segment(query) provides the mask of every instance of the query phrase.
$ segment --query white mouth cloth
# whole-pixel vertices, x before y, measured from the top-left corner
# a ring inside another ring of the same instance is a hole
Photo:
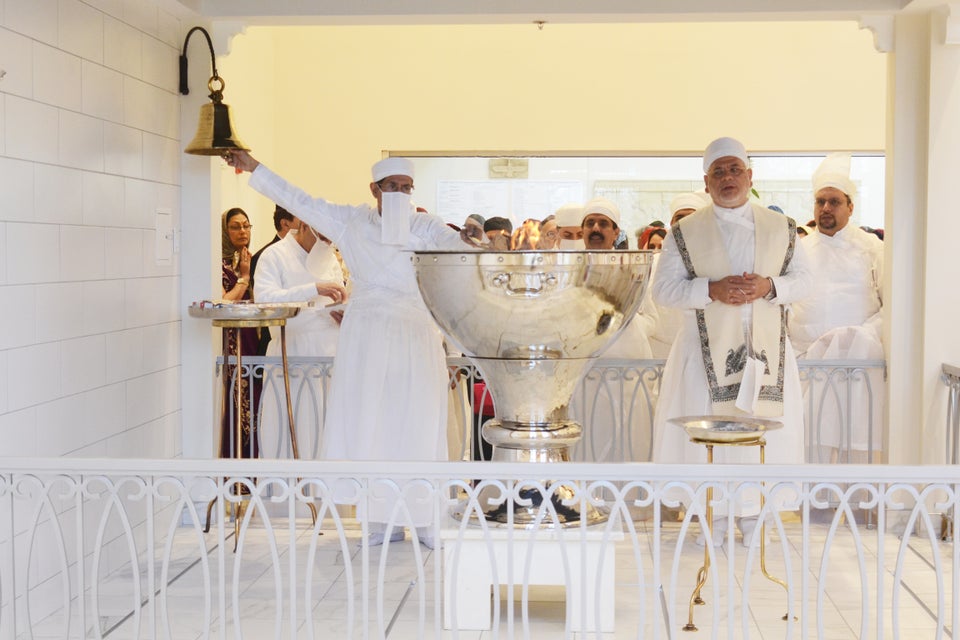
[[[410,218],[414,211],[410,194],[399,192],[387,192],[382,194],[381,200],[382,210],[381,240],[383,244],[405,246],[409,238]]]
[[[743,411],[752,414],[756,411],[765,368],[764,362],[755,357],[752,342],[752,329],[750,324],[745,324],[744,337],[748,355],[745,364],[737,398],[734,405]]]

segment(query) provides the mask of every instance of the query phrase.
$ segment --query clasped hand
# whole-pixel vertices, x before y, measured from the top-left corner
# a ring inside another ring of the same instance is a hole
[[[741,275],[732,275],[709,283],[709,295],[712,300],[736,306],[751,303],[756,300],[763,297],[769,293],[771,286],[767,278],[758,274],[749,274],[745,272]]]

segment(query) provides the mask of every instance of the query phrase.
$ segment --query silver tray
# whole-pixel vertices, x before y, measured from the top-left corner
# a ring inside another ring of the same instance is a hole
[[[188,306],[188,313],[191,317],[215,320],[271,320],[292,318],[298,314],[301,307],[310,306],[306,303],[239,303],[204,301]]]
[[[683,427],[690,438],[701,442],[716,443],[727,443],[750,442],[758,440],[768,431],[782,428],[782,423],[774,420],[747,416],[722,416],[706,415],[704,416],[688,416],[669,419],[671,423]]]

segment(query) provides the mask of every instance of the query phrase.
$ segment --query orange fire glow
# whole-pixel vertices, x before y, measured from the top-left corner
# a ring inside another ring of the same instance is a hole
[[[538,221],[532,219],[528,219],[519,227],[514,232],[511,238],[511,250],[533,250],[537,249],[540,238],[540,225]]]

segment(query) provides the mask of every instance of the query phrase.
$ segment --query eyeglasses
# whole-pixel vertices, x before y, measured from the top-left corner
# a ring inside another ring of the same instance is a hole
[[[826,205],[829,204],[831,208],[836,208],[847,204],[847,201],[836,197],[831,199],[818,198],[814,201],[817,208],[822,208]]]
[[[605,217],[598,217],[594,218],[588,218],[583,221],[583,228],[590,228],[595,226],[601,229],[607,229],[611,228],[613,224],[612,221]]]
[[[227,230],[235,232],[240,231],[249,231],[254,226],[251,224],[232,224],[227,226]]]
[[[729,174],[734,177],[738,177],[746,173],[747,168],[741,165],[734,165],[727,168],[717,167],[710,172],[713,179],[719,179],[724,177]]]
[[[387,193],[400,192],[411,195],[414,190],[413,184],[402,184],[402,185],[392,181],[386,182],[378,182],[377,184],[381,191]]]

